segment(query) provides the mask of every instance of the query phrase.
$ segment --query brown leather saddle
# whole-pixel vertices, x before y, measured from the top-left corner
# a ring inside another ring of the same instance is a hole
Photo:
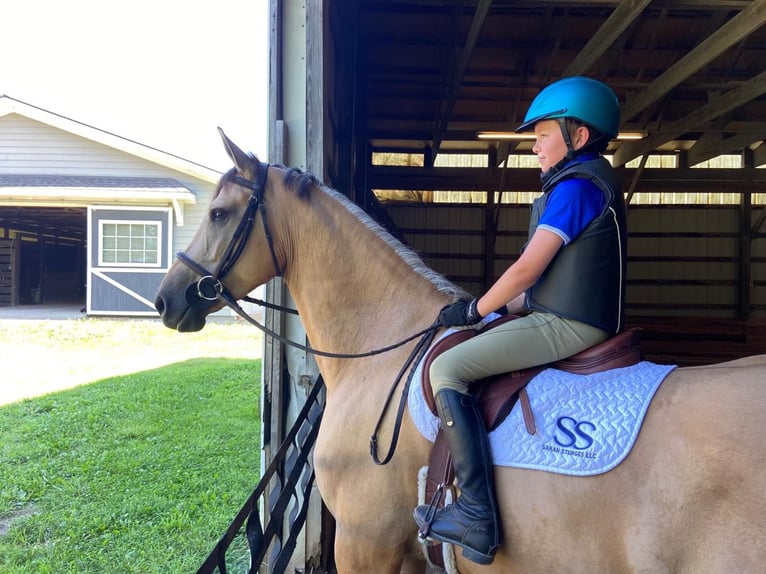
[[[478,402],[488,432],[497,427],[510,412],[516,401],[520,399],[525,410],[525,422],[529,433],[534,434],[534,425],[525,395],[522,390],[532,378],[543,370],[550,367],[576,374],[589,374],[632,365],[642,361],[640,346],[640,328],[634,328],[614,336],[606,341],[565,359],[553,363],[489,377],[473,384],[471,390]],[[516,315],[507,315],[489,323],[479,330],[470,329],[458,331],[443,338],[435,344],[425,357],[421,385],[425,400],[433,415],[437,414],[429,376],[430,365],[437,356],[460,343],[478,334],[518,318]]]
[[[568,358],[549,364],[487,378],[472,384],[471,391],[476,398],[488,432],[497,427],[509,414],[516,402],[520,402],[527,432],[534,435],[536,431],[533,415],[525,389],[530,380],[543,370],[550,367],[576,374],[589,374],[634,365],[643,359],[640,347],[641,328],[633,328]],[[430,503],[441,496],[442,489],[451,487],[454,477],[454,470],[445,437],[440,430],[437,434],[430,456],[425,488],[425,504]],[[438,417],[428,374],[431,363],[438,355],[477,334],[518,318],[514,315],[508,315],[491,322],[479,330],[463,330],[450,334],[438,341],[425,357],[421,385],[425,400],[432,413]],[[443,568],[442,544],[435,544],[427,547],[429,558],[432,563]],[[437,504],[443,508],[443,500]]]

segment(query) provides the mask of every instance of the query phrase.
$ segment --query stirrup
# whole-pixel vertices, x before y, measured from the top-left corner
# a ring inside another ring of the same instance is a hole
[[[438,484],[430,502],[422,525],[419,523],[418,535],[421,540],[427,540],[434,519],[439,509],[439,504],[443,495],[445,487],[443,483]]]

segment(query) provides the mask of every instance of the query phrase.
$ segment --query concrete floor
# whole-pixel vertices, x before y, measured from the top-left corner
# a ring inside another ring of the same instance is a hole
[[[84,304],[63,303],[61,304],[50,304],[24,305],[0,307],[0,320],[7,319],[32,320],[63,320],[76,319],[86,317],[85,313],[80,310],[84,308]]]

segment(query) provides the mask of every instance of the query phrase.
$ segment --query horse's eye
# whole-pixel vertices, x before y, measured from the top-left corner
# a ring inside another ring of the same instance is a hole
[[[210,218],[211,221],[221,221],[225,220],[228,215],[227,211],[223,209],[219,208],[211,209]]]

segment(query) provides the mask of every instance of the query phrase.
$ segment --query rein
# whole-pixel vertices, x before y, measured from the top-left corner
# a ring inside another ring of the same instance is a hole
[[[424,338],[431,334],[431,339],[441,324],[436,322],[430,326],[407,337],[397,342],[387,346],[360,353],[340,353],[317,350],[282,336],[259,322],[245,312],[228,290],[224,288],[220,295],[221,299],[242,318],[265,334],[281,342],[306,352],[316,355],[330,358],[343,359],[363,358],[378,355],[398,348],[420,337]],[[273,309],[299,314],[296,310],[276,305],[270,305]],[[255,303],[259,300],[250,300]]]
[[[420,339],[413,350],[403,364],[390,388],[370,439],[370,454],[376,465],[386,465],[392,458],[395,452],[411,383],[417,366],[423,358],[433,342],[436,333],[441,324],[437,321],[428,327],[396,343],[366,352],[353,354],[335,353],[313,349],[283,336],[263,325],[246,313],[227,289],[223,287],[219,295],[229,307],[245,320],[259,329],[265,334],[279,341],[309,353],[326,357],[347,359],[367,357],[387,352],[397,348],[419,337]],[[391,439],[387,453],[383,460],[379,460],[377,435],[391,403],[394,393],[408,368],[409,373],[403,388],[397,412]],[[272,308],[297,313],[297,311],[277,305],[271,305]]]
[[[287,338],[261,324],[242,309],[237,300],[223,283],[223,279],[233,267],[243,251],[259,210],[276,275],[281,277],[282,269],[277,258],[267,220],[264,198],[268,167],[265,163],[255,182],[236,176],[231,176],[231,181],[251,190],[248,205],[221,260],[213,273],[181,251],[177,255],[178,259],[201,277],[196,284],[191,284],[185,293],[187,301],[191,307],[209,307],[220,299],[246,321],[259,329],[265,334],[283,343],[312,354],[330,358],[344,359],[370,357],[396,349],[420,337],[418,342],[399,371],[390,389],[370,440],[370,453],[376,465],[386,465],[395,453],[410,385],[417,365],[424,356],[431,344],[440,325],[438,319],[426,328],[393,344],[361,353],[337,353],[314,349]],[[388,451],[383,460],[379,459],[377,449],[377,436],[396,389],[409,368],[410,371],[403,389]],[[246,301],[257,303],[275,310],[298,314],[297,310],[246,297]]]
[[[376,465],[386,465],[393,456],[397,445],[404,411],[407,401],[410,386],[417,366],[426,354],[432,343],[440,323],[436,321],[426,331],[399,371],[395,380],[390,389],[370,440],[370,453]],[[384,418],[392,399],[394,392],[407,369],[410,371],[403,389],[395,421],[394,428],[387,454],[382,461],[378,458],[377,443],[377,436]]]

